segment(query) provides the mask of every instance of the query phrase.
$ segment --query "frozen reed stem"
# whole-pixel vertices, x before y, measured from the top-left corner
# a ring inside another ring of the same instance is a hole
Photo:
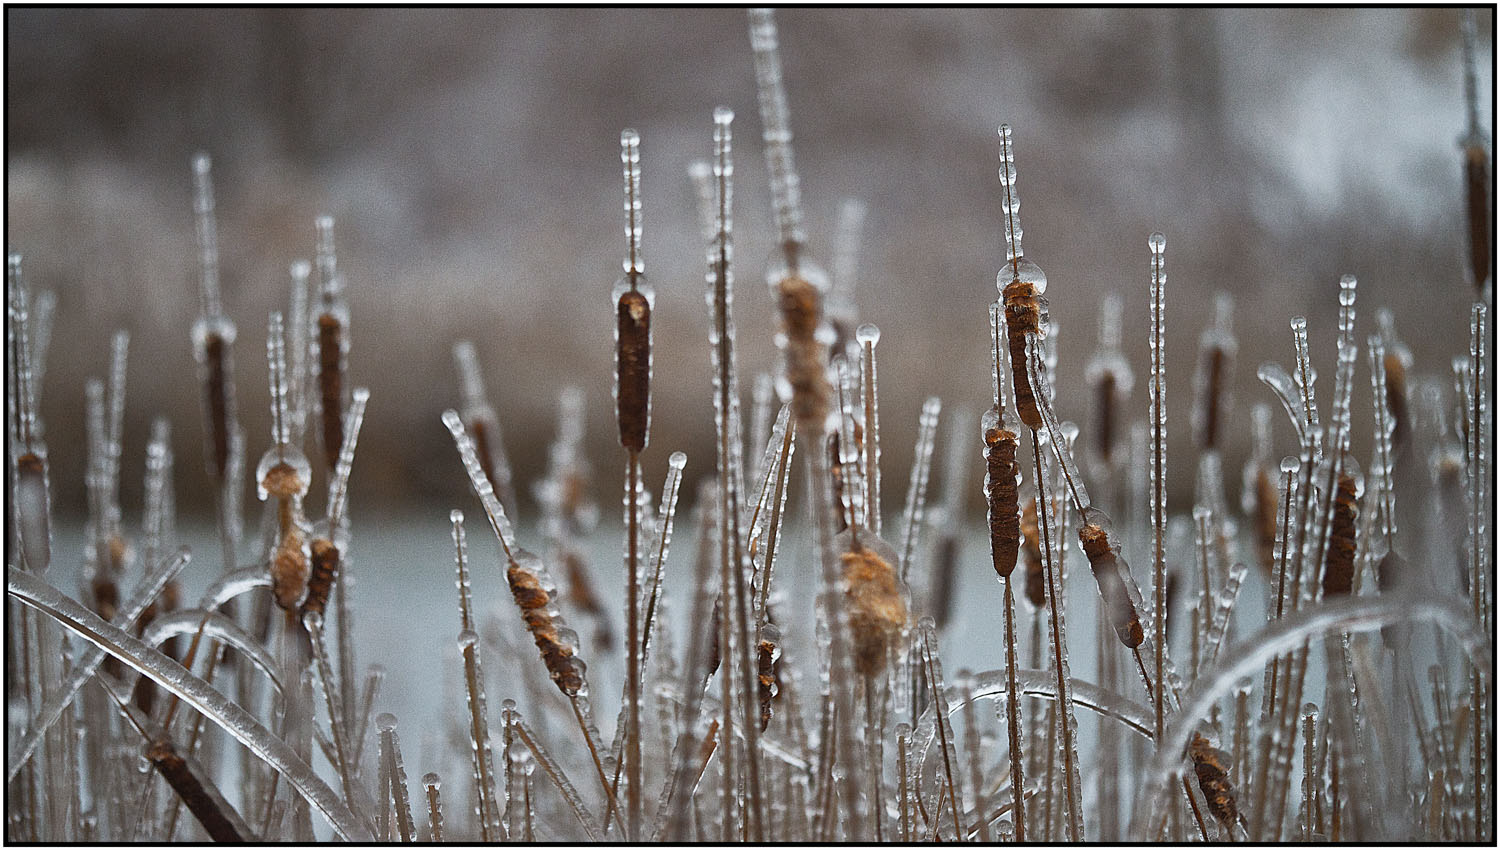
[[[621,155],[624,179],[627,248],[624,263],[624,276],[616,286],[616,407],[620,441],[628,455],[625,498],[626,554],[627,685],[626,692],[627,835],[630,840],[639,839],[641,824],[640,680],[642,673],[640,606],[639,454],[649,442],[651,364],[651,290],[645,286],[643,264],[640,253],[641,220],[639,135],[629,128],[621,133]]]
[[[1117,461],[1118,444],[1125,425],[1123,407],[1133,386],[1133,376],[1128,362],[1120,352],[1120,346],[1123,305],[1119,295],[1111,293],[1101,301],[1097,351],[1086,367],[1086,379],[1091,388],[1094,404],[1094,431],[1092,445],[1093,455],[1107,468],[1111,468]]]
[[[369,831],[285,742],[273,735],[246,711],[200,679],[186,672],[182,667],[118,628],[110,625],[45,583],[13,568],[7,570],[7,591],[27,604],[51,616],[70,630],[127,664],[186,701],[195,709],[237,739],[294,785],[304,798],[326,816],[337,834],[351,840],[369,840]]]
[[[194,187],[194,207],[199,264],[200,314],[192,329],[193,344],[203,390],[203,408],[207,454],[210,474],[222,489],[229,475],[232,444],[237,423],[235,402],[232,348],[236,334],[235,324],[224,315],[220,296],[217,231],[211,175],[211,160],[207,154],[199,153],[193,157]],[[231,555],[225,552],[226,564],[232,564]]]
[[[311,468],[299,449],[291,444],[287,394],[283,322],[280,312],[272,312],[268,325],[267,349],[272,413],[273,446],[262,456],[256,471],[259,499],[275,498],[277,508],[277,541],[271,555],[272,592],[276,604],[287,612],[295,612],[305,598],[310,570],[307,523],[302,511],[302,501],[311,482]]]
[[[25,564],[35,574],[44,575],[50,565],[51,549],[50,516],[50,489],[46,446],[42,439],[35,375],[33,371],[29,298],[21,277],[21,256],[11,252],[8,256],[8,360],[10,368],[7,384],[8,409],[12,411],[10,425],[15,482],[15,517]]]
[[[440,843],[444,841],[443,828],[443,817],[440,794],[441,781],[439,775],[434,772],[427,772],[422,778],[428,810],[429,842]]]
[[[864,526],[880,536],[883,526],[881,509],[879,421],[878,416],[878,398],[876,378],[875,346],[880,337],[879,327],[866,322],[856,329],[856,341],[860,345],[864,412],[864,444],[863,449],[865,476],[865,512]]]
[[[721,631],[722,653],[732,653],[722,681],[725,741],[732,742],[734,726],[731,714],[731,679],[738,675],[743,712],[742,733],[745,739],[749,831],[755,841],[764,841],[764,808],[761,785],[761,756],[758,740],[760,727],[756,681],[755,640],[751,627],[747,573],[750,566],[740,525],[742,469],[737,374],[734,347],[732,251],[732,110],[720,106],[713,113],[715,237],[708,253],[705,281],[711,296],[712,318],[711,337],[718,467],[719,536],[722,602],[728,606]],[[733,743],[725,747],[725,803],[733,789]],[[731,623],[737,638],[730,640]]]
[[[331,470],[341,449],[344,437],[342,425],[349,340],[348,335],[349,311],[342,277],[338,271],[333,232],[334,220],[330,215],[320,215],[315,222],[317,238],[316,263],[319,280],[319,312],[316,318],[319,406],[322,427],[321,432],[325,461]]]
[[[1219,448],[1229,407],[1229,388],[1237,345],[1231,329],[1232,298],[1226,292],[1216,295],[1213,324],[1204,329],[1199,342],[1199,357],[1193,383],[1197,400],[1194,408],[1193,423],[1197,446],[1202,451],[1213,451]]]
[[[1164,731],[1167,703],[1165,699],[1163,649],[1166,644],[1166,486],[1165,475],[1166,415],[1164,351],[1165,330],[1164,291],[1166,276],[1164,265],[1165,236],[1154,232],[1148,241],[1151,252],[1151,278],[1150,291],[1151,313],[1149,344],[1150,354],[1149,396],[1150,400],[1150,515],[1153,551],[1153,604],[1152,608],[1153,644],[1157,647],[1153,699],[1155,710],[1154,735],[1159,744]]]
[[[462,511],[452,510],[450,516],[455,553],[460,620],[458,647],[464,666],[476,803],[475,811],[479,821],[482,840],[487,842],[500,840],[503,833],[501,828],[492,753],[488,731],[486,702],[478,636],[474,619],[467,562],[466,539]]]
[[[486,394],[475,348],[470,340],[461,340],[453,345],[453,355],[459,376],[462,407],[461,414],[466,428],[474,440],[478,457],[502,504],[511,515],[517,512],[515,488],[510,464],[503,442],[498,417]]]
[[[1478,302],[1472,306],[1470,347],[1471,392],[1465,400],[1468,426],[1467,465],[1468,534],[1471,565],[1469,588],[1475,619],[1488,634],[1494,634],[1494,602],[1492,589],[1493,547],[1487,547],[1486,506],[1492,505],[1491,482],[1493,472],[1486,447],[1486,434],[1493,434],[1493,390],[1488,375],[1488,311],[1484,304]],[[1493,685],[1475,663],[1472,667],[1470,695],[1473,735],[1472,743],[1475,838],[1479,841],[1491,840],[1494,831],[1493,807],[1486,808],[1485,801],[1492,797],[1491,759],[1486,756],[1490,752],[1491,690]]]
[[[350,757],[351,750],[348,740],[348,734],[341,714],[336,683],[328,658],[328,654],[323,637],[323,615],[316,611],[305,611],[301,617],[302,625],[308,636],[325,704],[329,717],[335,753],[334,764],[342,783],[346,804],[355,809],[356,784],[355,771],[357,767]]]
[[[380,749],[384,770],[390,778],[398,833],[402,842],[409,843],[415,840],[415,828],[408,796],[407,782],[396,730],[397,723],[395,716],[389,713],[383,713],[376,718],[377,727],[380,731]]]
[[[528,748],[544,771],[553,782],[584,830],[588,841],[599,842],[603,840],[603,835],[597,823],[584,806],[581,798],[560,767],[541,744],[533,731],[520,716],[508,700],[504,712],[507,716],[507,723],[513,727],[516,735]]]
[[[1044,295],[1047,285],[1046,274],[1022,254],[1022,231],[1019,215],[1020,204],[1016,183],[1015,157],[1011,140],[1012,132],[1008,123],[999,127],[999,175],[1002,188],[1002,210],[1007,253],[1006,267],[997,275],[997,285],[1004,304],[1012,370],[1012,384],[1017,412],[1022,422],[1035,432],[1044,425],[1027,373],[1026,342],[1028,337],[1041,337],[1047,305]]]
[[[929,397],[924,403],[919,419],[917,437],[912,469],[903,514],[900,555],[901,559],[901,580],[907,583],[911,560],[919,541],[925,518],[929,477],[937,427],[942,405],[941,400],[936,397]]]
[[[829,319],[835,335],[832,347],[835,351],[845,351],[853,337],[858,314],[854,296],[858,281],[861,235],[867,213],[866,203],[855,198],[845,198],[840,205],[837,221],[828,308]]]

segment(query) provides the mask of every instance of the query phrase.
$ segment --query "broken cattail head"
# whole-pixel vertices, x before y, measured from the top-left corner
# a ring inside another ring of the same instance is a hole
[[[1209,810],[1226,828],[1231,828],[1240,819],[1233,788],[1228,777],[1229,756],[1211,745],[1208,739],[1195,732],[1188,748],[1190,759],[1193,763],[1200,788],[1206,799]]]
[[[891,547],[867,531],[856,536],[847,531],[837,542],[844,553],[840,555],[848,627],[852,637],[854,669],[862,676],[876,676],[885,668],[889,655],[898,644],[902,633],[908,624],[907,604],[895,564],[898,556]]]
[[[1089,521],[1079,529],[1079,538],[1099,588],[1106,613],[1121,642],[1126,648],[1135,649],[1144,641],[1144,631],[1135,607],[1130,599],[1120,574],[1117,554],[1104,527],[1099,522]]]
[[[330,540],[322,537],[313,539],[310,545],[311,568],[307,583],[307,593],[301,607],[303,613],[311,612],[324,613],[330,590],[337,578],[340,561],[340,553],[338,547]]]
[[[624,275],[615,286],[617,377],[615,389],[620,440],[623,447],[632,452],[643,451],[649,439],[650,385],[652,359],[651,320],[652,292],[645,284],[644,268],[641,256],[641,214],[639,137],[636,131],[628,129],[621,133],[621,157],[624,174],[627,249],[623,263]]]

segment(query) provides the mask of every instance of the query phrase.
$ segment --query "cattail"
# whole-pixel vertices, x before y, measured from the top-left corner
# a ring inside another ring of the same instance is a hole
[[[221,485],[229,474],[236,418],[232,353],[231,347],[236,337],[236,327],[223,313],[219,284],[217,230],[211,176],[211,160],[207,154],[199,153],[193,158],[194,184],[194,207],[200,271],[200,316],[193,326],[192,335],[203,392],[203,404],[207,427],[210,472]]]
[[[1026,561],[1026,581],[1025,596],[1032,606],[1039,608],[1045,603],[1046,584],[1040,542],[1037,502],[1034,496],[1024,507],[1019,525],[1022,536],[1022,548]]]
[[[1470,270],[1475,287],[1482,293],[1490,273],[1492,226],[1490,216],[1490,179],[1489,140],[1483,130],[1479,114],[1479,97],[1476,70],[1476,47],[1477,35],[1473,12],[1467,9],[1462,17],[1461,42],[1463,57],[1463,86],[1467,118],[1465,135],[1458,141],[1465,157],[1466,205],[1468,229]]]
[[[1330,520],[1328,548],[1322,582],[1324,596],[1347,595],[1352,592],[1357,544],[1358,482],[1355,473],[1347,471],[1340,475],[1335,489],[1332,515]]]
[[[993,350],[995,361],[995,404],[982,418],[987,473],[985,482],[992,560],[997,576],[1008,579],[1016,565],[1021,537],[1018,489],[1021,474],[1016,458],[1019,445],[1017,434],[1004,427],[1003,374],[1001,360],[1001,306],[997,303],[990,308]]]
[[[1133,375],[1128,362],[1120,351],[1123,306],[1120,295],[1111,293],[1101,301],[1097,351],[1086,366],[1085,377],[1093,392],[1094,404],[1093,452],[1099,461],[1107,465],[1115,462],[1124,418],[1123,408],[1133,385]]]
[[[1227,755],[1211,745],[1207,738],[1195,732],[1189,744],[1189,757],[1193,763],[1200,787],[1206,799],[1209,810],[1226,828],[1231,828],[1240,819],[1233,788],[1228,778]]]
[[[844,595],[848,610],[848,621],[853,643],[853,659],[856,672],[866,677],[879,675],[907,623],[907,609],[892,561],[896,554],[879,539],[866,535],[862,538],[854,537],[852,547],[839,557],[843,566]]]
[[[600,650],[609,651],[614,647],[614,634],[609,624],[604,606],[594,588],[589,568],[582,554],[573,548],[563,548],[559,554],[568,583],[568,600],[580,610],[595,619],[596,625],[594,640]]]
[[[511,467],[504,446],[498,418],[486,395],[475,348],[470,340],[461,340],[453,345],[454,360],[459,374],[462,403],[461,414],[466,427],[474,442],[481,465],[502,504],[509,513],[516,514],[516,498]]]
[[[321,311],[316,319],[317,335],[318,382],[320,397],[323,447],[330,469],[334,465],[343,445],[344,433],[342,417],[345,375],[349,345],[347,330],[349,314],[341,277],[337,269],[332,216],[318,216],[315,223],[317,234],[317,267],[320,279]]]
[[[349,476],[369,394],[365,387],[354,389],[345,427],[347,439],[341,449],[330,487],[328,519],[328,537],[315,538],[310,545],[311,569],[307,584],[307,593],[302,605],[303,615],[312,610],[324,615],[330,591],[337,579],[341,561],[340,549],[333,539],[343,528]]]
[[[1214,323],[1205,329],[1200,340],[1198,365],[1194,380],[1197,403],[1194,412],[1193,422],[1199,448],[1205,452],[1219,448],[1226,411],[1232,364],[1237,345],[1230,328],[1230,317],[1233,302],[1228,294],[1221,293],[1216,298]]]
[[[624,262],[624,276],[616,287],[617,416],[621,445],[631,452],[643,451],[649,439],[650,387],[652,356],[650,290],[644,287],[644,269],[640,254],[641,227],[640,170],[639,137],[636,131],[627,129],[621,133],[621,156],[624,172],[627,251]]]
[[[545,666],[554,682],[567,697],[576,697],[583,686],[583,679],[574,662],[574,649],[559,634],[555,613],[550,609],[551,595],[540,579],[537,568],[541,564],[534,556],[519,553],[508,565],[506,575],[509,587],[528,631],[541,654]]]
[[[1107,616],[1117,635],[1126,648],[1133,649],[1138,648],[1144,639],[1144,632],[1136,609],[1129,597],[1120,575],[1116,552],[1104,528],[1097,522],[1091,521],[1082,526],[1079,531],[1080,540],[1097,583]]]
[[[298,610],[306,594],[311,562],[302,509],[302,500],[310,485],[311,469],[300,450],[290,444],[290,416],[287,405],[289,395],[286,371],[284,331],[281,314],[272,311],[268,324],[267,347],[274,445],[262,456],[257,469],[258,496],[263,500],[275,498],[277,510],[278,541],[271,555],[272,594],[278,606],[289,612]]]

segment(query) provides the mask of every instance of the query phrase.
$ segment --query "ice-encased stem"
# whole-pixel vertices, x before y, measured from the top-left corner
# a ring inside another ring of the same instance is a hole
[[[675,451],[669,458],[669,471],[665,481],[657,526],[659,530],[654,550],[649,554],[648,573],[652,576],[641,634],[641,666],[643,670],[647,662],[661,585],[663,567],[669,551],[674,525],[682,474],[687,460],[685,453]]]
[[[32,755],[46,733],[94,674],[108,655],[102,648],[87,648],[73,668],[70,675],[36,713],[30,727],[15,748],[7,767],[7,783],[15,781],[20,769]],[[160,562],[143,577],[132,595],[118,610],[111,623],[120,628],[130,627],[167,583],[175,578],[190,561],[192,556],[184,547],[173,556]]]
[[[355,451],[369,396],[369,389],[359,386],[353,390],[350,406],[345,415],[344,431],[347,438],[341,448],[330,485],[328,504],[329,531],[332,536],[342,527],[347,504],[348,486]]]
[[[409,843],[415,840],[415,827],[410,804],[406,776],[394,716],[389,714],[383,714],[376,719],[380,730],[379,746],[384,769],[390,778],[398,833],[402,842]]]
[[[879,330],[873,324],[860,325],[856,333],[861,349],[862,383],[864,406],[864,434],[866,527],[879,537],[883,532],[881,509],[879,420],[875,352],[875,346],[879,339]]]
[[[456,581],[458,590],[460,621],[459,646],[464,666],[471,747],[477,800],[476,813],[480,821],[482,837],[485,841],[498,841],[503,833],[500,827],[495,777],[487,721],[486,701],[478,638],[475,628],[467,563],[466,541],[462,511],[455,510],[450,513],[456,556]]]
[[[789,269],[795,272],[798,267],[798,252],[806,240],[803,230],[799,179],[795,166],[792,148],[792,135],[778,49],[778,36],[773,11],[769,9],[752,9],[748,12],[760,115],[763,127],[762,135],[780,242]]]
[[[479,461],[472,441],[466,433],[461,417],[456,411],[449,409],[442,414],[442,420],[453,437],[472,487],[480,501],[490,525],[495,532],[508,559],[514,559],[514,552],[519,550],[511,523],[504,509],[501,505]]]
[[[320,682],[320,687],[329,717],[336,759],[335,764],[343,788],[346,805],[355,810],[355,767],[349,759],[350,750],[347,731],[343,719],[336,685],[323,636],[323,617],[318,611],[307,611],[302,616],[302,623],[308,635],[313,657]]]
[[[935,444],[935,435],[941,410],[941,400],[936,397],[929,397],[924,403],[919,419],[914,458],[903,513],[901,540],[901,581],[907,582],[911,562],[923,527],[931,462]]]
[[[1022,254],[1022,230],[1019,217],[1020,204],[1016,182],[1017,177],[1012,139],[1012,129],[1007,123],[999,126],[999,179],[1003,189],[1002,211],[1007,255],[1007,263],[1011,263],[1013,276],[1019,274],[1018,261]]]
[[[211,157],[206,153],[200,152],[193,157],[195,233],[199,257],[201,315],[215,317],[223,315],[219,282],[219,260],[214,198],[211,174]]]
[[[286,743],[272,734],[244,709],[178,664],[117,627],[110,625],[48,584],[13,567],[7,567],[7,592],[45,614],[178,696],[246,746],[290,782],[309,803],[323,813],[338,834],[350,841],[370,841],[370,832],[315,773]]]
[[[507,719],[517,736],[526,745],[562,795],[584,830],[590,843],[602,841],[602,834],[596,821],[583,805],[581,797],[560,767],[551,757],[532,730],[514,709],[506,708]]]
[[[1492,412],[1488,395],[1490,384],[1486,377],[1488,316],[1485,304],[1475,303],[1471,312],[1471,338],[1469,347],[1472,391],[1465,400],[1468,425],[1467,452],[1468,484],[1467,488],[1469,549],[1471,558],[1470,591],[1475,619],[1488,634],[1494,634],[1494,604],[1490,593],[1492,548],[1487,545],[1486,515],[1490,508],[1488,455],[1486,449],[1486,436],[1492,433]],[[1475,803],[1475,839],[1487,841],[1493,832],[1493,807],[1485,806],[1491,797],[1492,778],[1489,774],[1489,736],[1490,686],[1479,666],[1474,664],[1471,679],[1471,712],[1473,720],[1473,788]]]

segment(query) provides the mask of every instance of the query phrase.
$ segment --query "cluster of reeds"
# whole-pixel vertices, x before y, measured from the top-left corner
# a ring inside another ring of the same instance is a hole
[[[535,644],[492,729],[481,649],[521,653],[475,604],[463,512],[452,510],[464,720],[449,739],[472,770],[457,783],[427,771],[413,795],[393,715],[375,713],[384,670],[355,664],[348,484],[369,393],[349,381],[350,321],[329,218],[316,221],[316,262],[292,264],[289,311],[270,313],[266,338],[273,425],[268,441],[242,432],[235,407],[234,325],[222,312],[209,158],[193,160],[202,313],[192,332],[203,396],[203,437],[220,532],[222,576],[193,604],[175,586],[191,555],[176,548],[169,422],[152,428],[141,533],[131,540],[118,501],[128,336],[117,335],[107,381],[88,384],[89,526],[77,599],[53,587],[47,450],[38,410],[53,300],[31,292],[11,254],[7,328],[10,477],[7,554],[8,838],[15,840],[309,840],[329,833],[350,840],[1072,841],[1493,840],[1493,489],[1488,146],[1473,108],[1464,143],[1475,303],[1469,343],[1445,375],[1408,355],[1387,312],[1363,342],[1374,407],[1357,413],[1350,401],[1361,363],[1354,277],[1340,280],[1331,401],[1318,405],[1307,321],[1291,319],[1293,369],[1263,363],[1256,374],[1286,410],[1297,442],[1278,463],[1267,402],[1253,404],[1254,445],[1236,505],[1222,457],[1237,351],[1227,296],[1199,340],[1193,409],[1197,483],[1187,535],[1173,534],[1167,480],[1166,238],[1151,234],[1139,286],[1149,291],[1148,417],[1134,422],[1119,297],[1105,300],[1087,379],[1093,417],[1086,429],[1057,417],[1057,337],[1046,301],[1072,297],[1023,252],[1014,133],[999,127],[999,180],[1006,258],[989,311],[992,406],[980,418],[953,416],[943,498],[929,517],[927,488],[942,404],[925,402],[900,522],[884,525],[875,326],[858,323],[852,262],[863,208],[848,205],[831,281],[808,250],[772,13],[751,11],[750,34],[780,250],[766,277],[780,312],[781,374],[757,379],[745,439],[733,317],[732,112],[714,111],[708,160],[692,169],[702,203],[716,451],[690,523],[697,550],[686,581],[666,581],[686,454],[673,452],[659,500],[642,479],[651,423],[654,292],[644,274],[640,136],[621,133],[626,241],[622,276],[614,288],[616,417],[625,467],[621,594],[581,554],[595,523],[578,392],[566,389],[548,476],[536,487],[546,559],[524,550],[516,528],[517,490],[472,344],[455,345],[462,405],[440,416],[502,554],[498,567],[513,603],[500,613]],[[986,532],[1004,651],[991,670],[945,676],[939,643],[949,628],[955,571],[987,568],[961,558],[961,539]],[[618,716],[603,735],[584,659],[619,673]],[[240,501],[248,445],[267,444],[254,473],[266,521],[246,536]],[[1098,592],[1070,599],[1068,573],[1082,554]],[[986,523],[965,525],[960,494],[982,485]],[[574,612],[599,625],[589,642],[566,625]],[[1374,435],[1364,465],[1349,447],[1358,429]],[[612,631],[609,598],[623,605],[623,648]],[[1264,612],[1237,604],[1246,585],[1260,588]],[[1094,659],[1095,682],[1072,676],[1076,658]],[[560,593],[547,563],[564,569],[572,590]]]

